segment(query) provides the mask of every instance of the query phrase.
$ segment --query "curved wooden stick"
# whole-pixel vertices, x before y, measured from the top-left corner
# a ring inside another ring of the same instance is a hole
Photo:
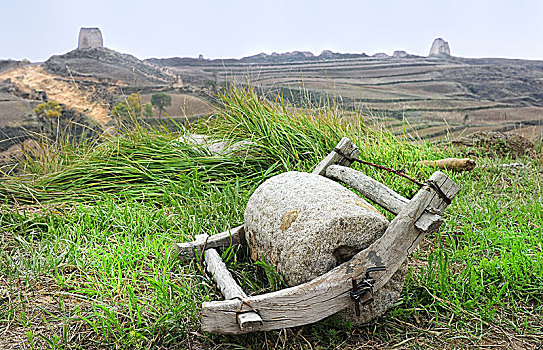
[[[377,181],[361,172],[348,167],[337,165],[329,165],[326,170],[326,177],[342,182],[350,186],[372,201],[378,204],[387,210],[397,215],[409,202],[409,200],[400,195],[385,185]],[[418,229],[426,233],[436,230],[443,223],[440,215],[433,213],[426,212],[416,221],[415,225]]]
[[[275,292],[243,299],[212,302],[203,302],[202,307],[202,329],[207,332],[227,334],[247,333],[241,330],[237,322],[237,314],[249,311],[257,311],[263,321],[262,330],[269,330],[293,327],[316,322],[342,310],[352,303],[349,294],[352,284],[352,278],[360,278],[368,268],[376,266],[387,266],[387,271],[375,277],[375,289],[382,287],[398,269],[409,253],[413,251],[425,234],[415,227],[415,223],[430,204],[437,209],[443,209],[447,206],[430,188],[426,186],[420,190],[391,223],[383,236],[367,248],[353,257],[350,261],[307,283]],[[452,199],[459,192],[459,187],[443,173],[435,172],[430,179],[435,181],[448,198]]]

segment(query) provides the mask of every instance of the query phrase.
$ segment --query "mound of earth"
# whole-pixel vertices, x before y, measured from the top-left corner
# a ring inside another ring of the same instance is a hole
[[[11,60],[0,60],[0,72],[2,72],[9,69],[17,67],[21,65],[21,62],[13,60],[9,59]]]
[[[120,81],[130,85],[168,85],[182,86],[180,77],[168,70],[140,60],[131,55],[120,53],[110,49],[102,47],[91,47],[93,48],[77,49],[62,55],[55,55],[45,62],[43,66],[46,71],[53,74],[64,76],[74,76],[98,78],[113,81]]]
[[[533,143],[527,139],[517,134],[512,133],[492,132],[477,132],[468,136],[459,138],[452,141],[453,146],[461,149],[466,153],[473,156],[476,155],[485,155],[516,158],[524,156],[537,157],[537,152],[535,151]]]
[[[0,80],[4,80],[7,93],[16,96],[12,98],[24,99],[25,103],[30,104],[30,107],[24,109],[24,114],[16,117],[9,116],[13,114],[8,110],[0,110],[0,118],[10,118],[15,121],[20,121],[23,116],[33,115],[32,110],[37,104],[47,100],[54,100],[66,106],[66,109],[72,109],[87,116],[98,124],[104,126],[110,121],[109,112],[109,106],[99,92],[102,84],[95,82],[90,82],[86,85],[84,81],[79,81],[77,85],[73,82],[77,80],[70,77],[64,77],[46,72],[41,66],[27,65],[1,73],[0,74]]]
[[[188,94],[170,94],[172,104],[164,108],[163,113],[161,113],[155,109],[154,113],[154,117],[158,117],[160,114],[163,118],[178,117],[185,117],[189,118],[197,116],[209,115],[213,110],[212,106],[202,98],[196,96],[192,96]],[[141,94],[141,99],[143,105],[151,101],[152,94]]]
[[[27,137],[29,133],[35,132],[39,132],[39,126],[36,121],[33,110],[37,105],[43,101],[44,95],[36,91],[29,90],[27,93],[20,90],[14,85],[10,79],[2,79],[0,76],[0,152],[19,142]]]

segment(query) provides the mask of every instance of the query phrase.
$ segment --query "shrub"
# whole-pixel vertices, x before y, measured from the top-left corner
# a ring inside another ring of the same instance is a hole
[[[138,118],[142,116],[142,110],[141,99],[139,93],[133,93],[126,98],[125,101],[120,102],[113,107],[112,112],[113,115],[121,120],[132,120]]]

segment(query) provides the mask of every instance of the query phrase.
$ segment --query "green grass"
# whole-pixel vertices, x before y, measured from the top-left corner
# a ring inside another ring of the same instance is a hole
[[[493,345],[530,347],[543,341],[541,300],[543,296],[542,171],[538,164],[525,158],[528,168],[500,168],[495,165],[512,161],[507,159],[478,158],[479,167],[470,173],[449,174],[463,188],[446,213],[445,224],[439,232],[426,238],[417,252],[410,258],[412,269],[397,306],[373,324],[356,328],[331,318],[312,325],[287,330],[228,337],[201,333],[199,326],[199,312],[201,301],[222,299],[219,292],[197,260],[182,264],[169,249],[172,243],[192,240],[196,233],[214,234],[241,223],[247,199],[264,179],[288,170],[308,171],[334,147],[342,136],[348,136],[362,149],[361,159],[399,169],[423,180],[434,170],[418,166],[418,160],[442,158],[453,154],[453,150],[439,149],[427,143],[413,144],[397,140],[390,133],[368,129],[358,117],[343,118],[343,112],[332,105],[316,109],[292,109],[282,104],[280,97],[272,104],[249,90],[234,89],[221,98],[215,117],[192,127],[188,132],[206,133],[217,139],[249,140],[255,143],[250,159],[239,154],[215,156],[204,149],[178,142],[179,135],[160,130],[132,129],[98,144],[61,148],[48,163],[30,161],[22,165],[26,175],[1,181],[0,196],[3,203],[0,213],[0,346],[18,342],[34,348],[254,348],[357,348],[364,347],[451,348]],[[222,252],[232,272],[248,294],[259,294],[283,288],[281,282],[263,263],[250,261],[245,247],[233,247]],[[409,198],[418,188],[403,179],[366,167],[362,170]]]

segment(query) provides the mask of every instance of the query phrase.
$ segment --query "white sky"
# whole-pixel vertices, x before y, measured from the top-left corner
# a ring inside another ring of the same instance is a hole
[[[543,59],[543,0],[468,0],[359,0],[266,1],[200,0],[185,1],[147,0],[116,1],[92,0],[43,0],[39,1],[17,0],[0,0],[0,58],[27,59],[40,62],[55,54],[61,54],[76,48],[79,27],[100,27],[107,47],[142,58],[155,57],[197,57],[201,52],[207,58],[222,58],[241,57],[263,52],[305,50],[318,54],[324,49],[342,52],[373,54],[379,52],[391,53],[395,50],[404,50],[412,54],[427,55],[433,38],[442,37],[450,43],[452,55],[467,57],[497,57]]]

